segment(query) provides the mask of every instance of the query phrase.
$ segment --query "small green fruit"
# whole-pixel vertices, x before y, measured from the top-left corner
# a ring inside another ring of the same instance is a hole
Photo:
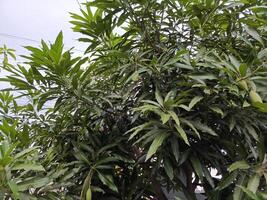
[[[238,85],[240,88],[245,90],[248,91],[248,86],[246,81],[244,80],[240,80],[242,81],[238,81]]]
[[[92,195],[91,188],[89,187],[86,193],[86,200],[92,200]]]
[[[262,99],[261,98],[257,92],[253,90],[251,90],[249,94],[250,99],[252,103],[254,103],[258,102],[262,103]]]

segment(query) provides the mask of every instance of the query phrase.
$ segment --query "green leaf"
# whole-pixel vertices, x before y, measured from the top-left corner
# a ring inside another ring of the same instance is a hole
[[[171,116],[172,115],[168,114],[163,113],[159,116],[161,116],[161,120],[163,124],[164,124],[169,121],[169,120]]]
[[[45,171],[45,170],[42,165],[29,163],[24,163],[22,164],[17,164],[12,167],[11,170],[20,170],[22,169],[28,171]]]
[[[98,176],[101,181],[103,184],[108,186],[112,191],[117,192],[118,192],[118,189],[114,182],[113,177],[109,175],[105,175],[100,173],[101,172],[98,172]]]
[[[257,108],[262,112],[267,113],[267,103],[256,102],[252,104],[253,106]]]
[[[251,36],[256,40],[262,44],[264,47],[264,43],[258,32],[254,29],[250,27],[246,26],[244,26],[245,29],[247,33]]]
[[[211,128],[206,125],[201,123],[201,122],[198,121],[194,122],[192,120],[192,123],[195,127],[196,129],[201,130],[201,131],[209,134],[214,136],[218,136],[216,132],[211,129]]]
[[[260,176],[257,174],[256,174],[250,178],[247,185],[247,189],[254,193],[256,193],[256,192],[258,189],[260,182]]]
[[[160,146],[161,146],[163,142],[166,138],[167,136],[168,138],[168,134],[166,133],[161,133],[159,134],[158,134],[151,144],[146,157],[146,161],[152,157],[156,152]]]
[[[223,112],[219,107],[211,106],[210,109],[215,112],[221,115],[222,118],[224,114]]]
[[[34,177],[23,181],[19,183],[18,182],[18,187],[19,191],[23,191],[27,190],[31,188],[39,188],[44,186],[48,184],[51,180],[47,177],[42,178],[38,177]]]
[[[259,137],[256,131],[253,127],[254,126],[249,125],[251,124],[246,124],[245,126],[249,134],[257,141],[259,141]]]
[[[237,161],[232,164],[228,167],[228,171],[231,172],[238,169],[244,170],[242,169],[249,169],[250,167],[250,165],[244,160],[240,160],[242,161]]]
[[[258,5],[260,6],[253,6],[248,8],[256,12],[260,12],[265,13],[267,12],[267,6],[263,5]]]
[[[177,52],[174,58],[172,58],[165,64],[163,65],[166,66],[172,65],[178,62],[181,58],[181,56],[189,52],[186,50],[181,50]]]
[[[201,181],[203,182],[203,172],[201,163],[199,159],[194,156],[191,156],[190,159],[191,162],[194,170]]]
[[[10,188],[12,192],[12,196],[15,200],[19,199],[19,190],[17,185],[15,181],[10,180],[8,183],[9,187]]]
[[[156,89],[155,93],[155,97],[158,103],[163,107],[163,98],[162,98],[158,89]]]
[[[22,158],[23,157],[34,152],[35,150],[36,152],[39,147],[37,146],[34,147],[32,147],[24,150],[19,153],[18,153],[13,157],[16,159]]]
[[[242,77],[245,77],[247,73],[248,65],[245,63],[241,63],[239,67],[239,71]]]
[[[203,81],[208,80],[214,80],[218,78],[213,74],[209,74],[207,73],[205,74],[192,75],[188,76],[192,79],[196,80],[201,83],[206,83]]]
[[[266,48],[262,50],[258,53],[257,58],[260,59],[264,59],[262,58],[267,57],[267,48]]]
[[[235,185],[233,196],[233,200],[242,200],[243,198],[243,192],[241,188],[237,186],[239,185],[243,185],[246,179],[246,177],[247,176],[243,175],[237,180],[236,187]]]
[[[164,161],[164,168],[166,173],[170,179],[171,181],[174,177],[174,174],[172,165],[171,164],[169,159],[167,158],[165,158]]]
[[[181,119],[182,123],[183,123],[190,127],[195,133],[198,138],[200,139],[200,137],[201,139],[200,134],[191,122],[190,120],[187,120],[183,118]]]
[[[57,50],[60,50],[62,48],[63,44],[63,33],[61,30],[57,37],[54,44]]]
[[[137,134],[145,128],[151,125],[151,122],[147,122],[143,124],[135,127],[127,131],[125,134],[127,134],[131,132],[132,132],[132,133],[129,138],[129,140],[133,139]]]
[[[258,196],[251,191],[245,187],[241,186],[237,186],[240,187],[243,191],[243,193],[244,191],[249,198],[250,196],[250,200],[263,200],[261,199],[258,197],[256,197]]]
[[[144,134],[137,140],[132,144],[134,145],[146,139],[146,138],[153,137],[154,137],[154,135],[160,134],[160,133],[164,131],[165,130],[158,129],[154,128],[156,129],[153,129],[149,131]]]
[[[101,165],[104,164],[118,161],[118,158],[112,156],[110,157],[105,158],[98,160],[96,163],[95,161],[95,166]]]
[[[175,122],[177,126],[180,126],[180,121],[177,115],[174,111],[168,111],[168,112],[171,116],[172,118]]]
[[[178,131],[179,135],[184,141],[186,144],[190,146],[187,136],[185,132],[181,126],[179,126],[175,125],[176,130]]]
[[[229,55],[229,56],[231,63],[235,68],[235,69],[239,70],[240,62],[236,59],[237,58],[232,55]]]
[[[190,152],[190,149],[187,150],[183,152],[180,152],[180,158],[178,164],[178,166],[182,165],[187,159],[188,161],[188,158],[190,154],[191,150]]]
[[[179,150],[179,144],[177,140],[178,139],[171,139],[171,144],[172,152],[175,158],[176,162],[180,161],[179,160],[180,151]]]
[[[229,174],[224,176],[222,180],[220,182],[216,189],[221,190],[222,190],[227,187],[231,184],[233,183],[236,178],[238,174],[237,171],[234,171]]]
[[[175,63],[174,66],[178,68],[192,70],[194,69],[191,65],[187,64],[179,63]]]
[[[195,96],[191,101],[189,104],[188,109],[189,107],[189,111],[190,110],[199,102],[204,98],[200,96]]]
[[[209,171],[206,166],[202,165],[202,167],[203,173],[205,177],[209,183],[212,188],[216,187],[215,186],[213,179]]]

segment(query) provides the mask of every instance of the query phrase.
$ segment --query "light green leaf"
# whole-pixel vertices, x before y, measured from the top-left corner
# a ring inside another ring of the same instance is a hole
[[[247,73],[248,65],[245,63],[241,63],[239,67],[239,71],[242,77],[245,77]]]
[[[259,141],[259,137],[256,131],[253,127],[254,126],[252,126],[248,124],[245,125],[245,126],[249,134],[257,141]]]
[[[235,69],[239,70],[240,62],[236,59],[237,58],[232,55],[229,55],[229,56],[231,63],[235,68]]]
[[[228,167],[228,171],[231,172],[235,170],[239,169],[243,170],[241,169],[249,169],[250,167],[250,165],[244,160],[240,160],[242,161],[237,161],[232,164]]]
[[[12,167],[11,170],[20,170],[22,169],[28,171],[32,171],[30,170],[35,171],[45,171],[45,170],[42,165],[30,163],[25,163],[21,164],[17,164]]]
[[[191,65],[187,64],[179,63],[175,63],[174,66],[178,68],[192,70],[194,69]]]
[[[42,187],[46,185],[50,182],[50,179],[47,177],[42,178],[38,177],[34,177],[30,179],[28,179],[26,180],[19,183],[18,182],[18,187],[19,191],[24,191],[29,189],[30,188],[38,188]]]
[[[190,111],[189,107],[183,104],[180,104],[178,107],[182,108],[187,111],[189,112]]]
[[[257,58],[260,59],[264,59],[262,58],[267,57],[267,48],[266,48],[262,50],[258,53]],[[266,7],[267,7],[267,6],[266,5]]]
[[[168,135],[167,133],[161,133],[159,134],[158,134],[151,144],[146,157],[146,161],[152,157],[156,152]]]
[[[242,200],[243,198],[243,192],[241,188],[237,186],[239,185],[243,185],[246,179],[246,177],[247,176],[243,175],[237,180],[236,187],[235,185],[233,196],[233,200]]]
[[[162,123],[164,124],[169,121],[169,120],[171,116],[172,115],[168,114],[163,113],[160,115]]]
[[[258,5],[260,6],[253,6],[248,8],[256,12],[257,12],[261,13],[259,12],[266,13],[267,11],[267,6],[263,5]]]
[[[171,59],[165,64],[163,65],[166,66],[172,65],[176,63],[181,59],[181,55],[185,54],[189,51],[187,50],[180,50],[180,51],[176,53],[175,57]]]
[[[223,117],[224,113],[223,112],[219,107],[211,106],[210,109],[219,114]]]
[[[247,189],[254,193],[256,193],[256,192],[258,189],[260,181],[260,176],[257,174],[256,174],[250,178],[247,185]]]
[[[253,106],[257,108],[262,112],[267,113],[267,103],[256,102],[252,104]]]
[[[218,78],[213,74],[205,73],[207,74],[203,74],[191,75],[189,76],[190,78],[199,82],[200,83],[205,85],[205,81],[208,80],[215,80]]]
[[[237,186],[240,187],[243,191],[243,192],[247,193],[246,194],[250,199],[251,200],[263,200],[261,199],[258,197],[256,197],[258,196],[251,191],[245,187],[241,186]]]
[[[189,104],[188,109],[189,107],[189,111],[190,110],[199,102],[204,98],[200,96],[197,96],[193,98]]]
[[[11,188],[13,198],[16,200],[19,199],[19,190],[17,185],[15,181],[11,180],[8,182],[8,183],[10,190]]]
[[[162,98],[158,89],[156,89],[155,93],[155,97],[158,103],[163,107],[163,98]]]
[[[35,151],[40,147],[35,146],[37,147],[32,147],[24,150],[16,154],[14,157],[16,159],[22,158],[22,157],[27,155],[31,153],[33,153],[33,151]]]
[[[180,121],[177,115],[174,111],[168,111],[168,112],[171,116],[172,118],[175,122],[177,126],[180,126]]]

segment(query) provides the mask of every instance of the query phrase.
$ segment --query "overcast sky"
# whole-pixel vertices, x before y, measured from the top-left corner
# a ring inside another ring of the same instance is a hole
[[[79,5],[76,0],[0,0],[0,46],[6,45],[10,48],[15,49],[17,55],[27,54],[27,51],[22,47],[27,45],[36,46],[40,46],[40,40],[43,39],[46,41],[54,41],[58,33],[62,30],[64,35],[64,43],[66,48],[75,47],[76,51],[74,53],[77,55],[81,55],[87,45],[76,41],[80,35],[78,33],[74,33],[71,29],[72,26],[69,22],[71,19],[68,12],[72,12],[79,13]],[[4,82],[0,82],[0,89],[10,86]],[[0,77],[6,76],[3,70],[0,70]],[[23,61],[23,58],[17,57],[17,62]],[[80,0],[78,1],[82,2],[85,0]],[[0,62],[2,61],[0,57]]]
[[[0,0],[0,46],[5,44],[9,47],[17,50],[17,54],[25,54],[26,52],[21,46],[30,45],[36,46],[40,45],[36,42],[22,39],[23,38],[28,38],[32,40],[39,41],[43,39],[47,41],[54,41],[54,40],[58,33],[62,30],[64,35],[64,42],[66,47],[71,47],[75,46],[76,50],[84,50],[85,46],[79,43],[74,39],[78,38],[79,34],[72,32],[71,28],[69,12],[79,12],[79,5],[76,0]],[[22,37],[20,39],[14,37]]]

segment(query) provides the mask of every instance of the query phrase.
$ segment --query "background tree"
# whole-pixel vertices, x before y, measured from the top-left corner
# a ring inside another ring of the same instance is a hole
[[[83,57],[73,57],[70,50],[65,51],[63,47],[63,37],[61,32],[53,44],[48,44],[42,41],[40,47],[25,47],[30,53],[25,64],[15,66],[8,62],[8,56],[14,57],[12,50],[5,48],[0,49],[4,57],[2,68],[10,74],[0,80],[10,82],[11,86],[0,94],[1,101],[0,188],[3,199],[64,199],[117,199],[124,200],[151,199],[166,200],[169,191],[181,191],[186,199],[196,199],[195,190],[200,186],[208,199],[267,199],[266,122],[267,118],[266,89],[266,59],[267,55],[266,42],[266,2],[259,0],[222,1],[218,0],[195,1],[177,0],[94,0],[84,4],[84,8],[80,14],[71,13],[73,29],[83,35],[79,40],[88,43],[88,47]],[[19,100],[27,98],[27,105],[20,105]],[[212,171],[217,173],[215,177],[211,175]],[[17,91],[12,95],[11,90]]]

